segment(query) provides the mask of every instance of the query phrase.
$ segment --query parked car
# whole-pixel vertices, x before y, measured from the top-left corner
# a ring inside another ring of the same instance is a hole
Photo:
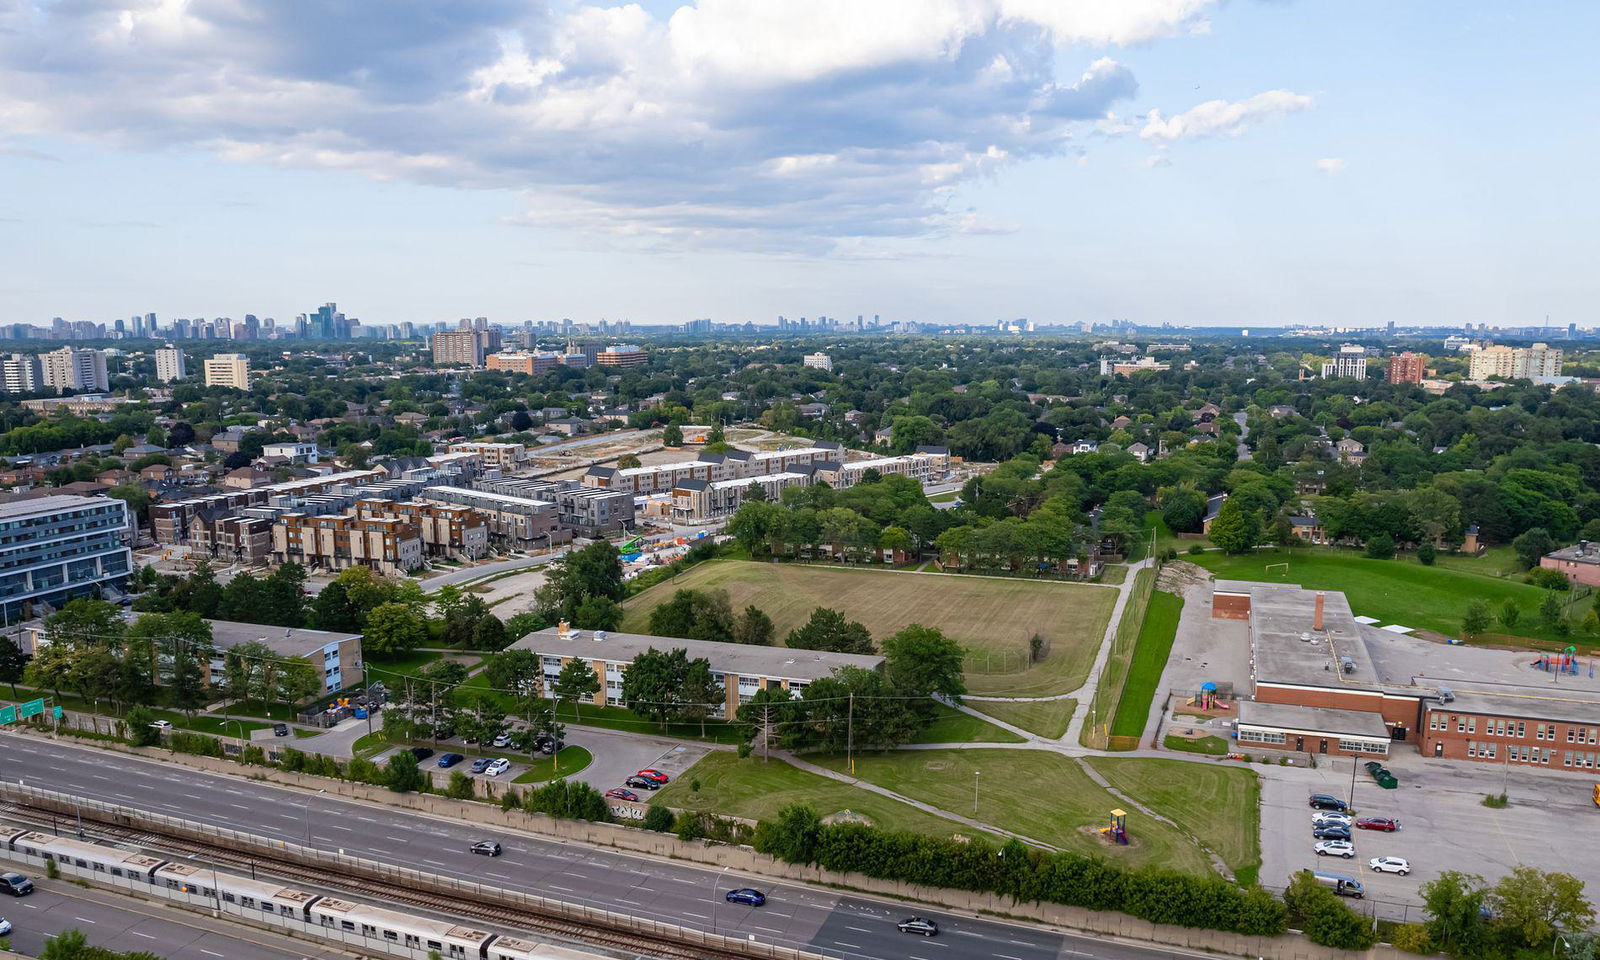
[[[1353,818],[1348,814],[1329,811],[1319,811],[1311,813],[1311,821],[1313,825],[1324,825],[1332,823],[1342,824],[1348,826],[1353,824]]]
[[[898,923],[897,927],[901,932],[914,933],[929,937],[935,936],[938,932],[938,926],[936,922],[930,919],[919,917],[911,917]]]
[[[411,753],[418,762],[425,761],[434,755],[435,751],[430,748],[422,746],[417,746],[410,749]]]
[[[491,762],[491,758],[476,758],[471,765],[471,773],[476,774],[483,774]]]
[[[274,736],[281,737],[286,737],[290,735],[290,730],[287,724],[282,722],[278,722],[273,725],[273,730]]]
[[[462,754],[446,752],[438,757],[437,766],[441,768],[449,768],[461,762],[465,759]]]
[[[552,755],[565,746],[564,742],[559,742],[552,738],[546,735],[539,735],[534,742],[534,748],[540,752],[548,755]]]
[[[9,894],[18,897],[30,894],[34,891],[34,886],[28,878],[20,874],[7,872],[0,875],[0,889]]]
[[[664,784],[668,783],[670,778],[665,774],[657,770],[648,768],[637,771],[636,776],[649,779],[659,784]]]
[[[502,733],[493,738],[492,742],[492,746],[496,748],[504,748],[510,746],[512,737],[509,733]]]
[[[149,728],[164,732],[167,732],[173,729],[173,724],[167,720],[161,719],[152,722],[148,724]]]
[[[1321,871],[1316,871],[1313,875],[1317,883],[1329,889],[1337,895],[1358,899],[1364,898],[1365,889],[1361,881],[1347,875]]]
[[[1337,856],[1347,859],[1353,858],[1355,851],[1353,844],[1347,840],[1327,840],[1316,843],[1314,849],[1317,856]]]
[[[728,902],[760,906],[765,904],[766,898],[764,894],[758,890],[745,888],[729,891],[725,898]]]
[[[1377,857],[1369,860],[1369,867],[1375,872],[1396,873],[1403,876],[1409,874],[1411,868],[1408,861],[1404,858],[1392,857]]]
[[[1347,810],[1348,805],[1345,801],[1333,796],[1324,794],[1312,794],[1308,799],[1310,808],[1343,812]]]
[[[509,770],[511,766],[511,762],[505,758],[496,758],[489,763],[483,772],[488,776],[493,777],[497,777]]]
[[[502,847],[498,842],[490,840],[483,840],[472,843],[469,849],[474,854],[483,855],[491,857],[498,857],[502,852]]]
[[[1335,824],[1330,824],[1314,828],[1313,833],[1314,839],[1323,840],[1339,840],[1350,841],[1352,836],[1348,827]]]
[[[0,918],[0,936],[5,936],[11,934],[13,929],[11,922],[5,918]]]
[[[1378,817],[1360,819],[1355,822],[1356,826],[1361,829],[1389,832],[1399,831],[1400,827],[1399,821],[1390,818]]]
[[[660,789],[662,784],[648,778],[635,775],[626,779],[625,786],[654,791]]]
[[[632,791],[621,788],[613,788],[605,792],[604,796],[608,799],[617,799],[635,802],[640,802],[640,796]]]

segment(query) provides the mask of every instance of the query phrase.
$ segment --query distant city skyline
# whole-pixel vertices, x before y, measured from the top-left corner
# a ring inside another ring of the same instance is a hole
[[[511,0],[429,5],[214,3],[124,0],[67,5],[21,0],[0,12],[0,182],[0,323],[109,322],[136,307],[166,317],[291,317],[332,296],[370,323],[612,319],[653,327],[697,320],[767,325],[784,316],[880,314],[885,322],[982,324],[1024,317],[1041,326],[1126,319],[1147,326],[1425,326],[1590,327],[1597,323],[1588,226],[1600,212],[1600,190],[1587,168],[1600,143],[1590,110],[1587,39],[1600,31],[1600,6],[1563,1],[1534,8],[1175,0],[879,0],[647,0],[639,5]]]

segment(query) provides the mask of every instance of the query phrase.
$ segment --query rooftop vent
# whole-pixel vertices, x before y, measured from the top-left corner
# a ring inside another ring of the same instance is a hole
[[[1340,656],[1340,662],[1343,672],[1347,674],[1354,673],[1356,668],[1354,661],[1350,656]]]
[[[607,631],[603,630],[595,630],[593,637],[594,641],[599,642],[603,642],[607,637]]]
[[[1453,692],[1450,688],[1440,685],[1438,691],[1440,702],[1447,704],[1455,701],[1455,696]]]

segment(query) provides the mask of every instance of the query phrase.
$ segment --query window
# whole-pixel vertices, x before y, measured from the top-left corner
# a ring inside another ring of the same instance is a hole
[[[1285,733],[1259,730],[1244,728],[1240,728],[1238,732],[1239,741],[1273,744],[1285,744],[1287,738]]]
[[[1563,751],[1563,767],[1570,767],[1573,765],[1574,753],[1571,751]]]
[[[1441,717],[1438,713],[1429,713],[1429,730],[1436,731],[1440,729]]]
[[[1577,735],[1577,732],[1575,728],[1569,727],[1567,730],[1567,735],[1566,739],[1568,743],[1574,743]]]
[[[1497,747],[1497,745],[1491,742],[1484,745],[1483,751],[1480,754],[1480,756],[1491,759],[1495,758]]]
[[[1476,734],[1477,721],[1477,717],[1469,717],[1467,721],[1467,733],[1472,734]]]
[[[1475,741],[1469,741],[1467,742],[1466,755],[1470,758],[1475,758],[1477,755],[1477,745]]]
[[[1524,722],[1517,722],[1516,727],[1517,731],[1515,736],[1520,739],[1526,737],[1526,728]]]
[[[1462,715],[1455,715],[1456,731],[1460,733],[1466,732],[1466,717]]]
[[[355,924],[351,921],[345,920],[340,922],[341,929],[351,932],[355,932]]]

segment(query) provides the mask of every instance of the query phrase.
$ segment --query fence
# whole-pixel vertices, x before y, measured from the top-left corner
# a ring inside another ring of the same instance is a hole
[[[1090,722],[1085,724],[1080,739],[1084,746],[1094,749],[1137,749],[1138,737],[1132,737],[1130,746],[1113,747],[1110,731],[1115,714],[1120,703],[1124,686],[1157,577],[1157,567],[1137,571],[1108,655],[1089,705]]]

